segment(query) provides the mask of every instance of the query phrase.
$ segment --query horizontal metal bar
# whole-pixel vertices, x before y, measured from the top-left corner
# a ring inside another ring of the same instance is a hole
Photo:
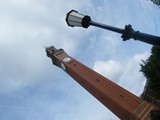
[[[108,30],[119,33],[123,34],[124,33],[124,29],[118,28],[111,26],[103,24],[96,22],[90,21],[90,25],[94,26]]]

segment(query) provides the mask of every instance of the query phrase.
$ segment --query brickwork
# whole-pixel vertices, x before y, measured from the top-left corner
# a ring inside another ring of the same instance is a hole
[[[49,53],[52,48],[48,48],[48,51],[46,48],[47,55],[53,60],[51,61],[56,61],[56,63],[52,63],[60,67],[74,79],[83,87],[90,93],[105,106],[109,109],[117,116],[121,119],[124,120],[149,120],[150,118],[150,111],[157,109],[158,108],[154,105],[142,100],[142,99],[138,97],[121,87],[117,85],[110,80],[106,78],[89,68],[68,55],[64,52],[61,53],[63,54],[56,54],[57,49],[54,54]],[[58,49],[61,50],[63,49]]]

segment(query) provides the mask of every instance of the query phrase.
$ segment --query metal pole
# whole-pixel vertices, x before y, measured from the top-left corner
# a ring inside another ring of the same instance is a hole
[[[154,45],[156,45],[160,46],[160,37],[158,36],[156,36],[144,33],[138,31],[134,31],[134,30],[131,25],[126,25],[125,28],[125,30],[121,37],[123,38],[123,41],[129,40],[130,38],[134,38],[132,39],[137,40],[147,43]]]
[[[96,22],[90,21],[90,25],[94,26],[105,29],[115,32],[123,34],[124,33],[124,29],[117,28],[112,26],[107,25]]]
[[[123,41],[129,40],[130,38],[134,38],[132,39],[137,40],[147,43],[154,45],[156,45],[160,46],[160,37],[158,36],[156,36],[144,33],[138,31],[134,31],[134,30],[131,25],[127,25],[126,24],[125,29],[123,29],[107,25],[96,22],[90,21],[90,25],[94,26],[108,30],[122,34]]]
[[[146,34],[147,33],[142,33],[137,31],[137,32],[133,38],[136,40],[137,40],[148,43],[153,45],[157,45],[160,46],[160,37],[152,35]]]

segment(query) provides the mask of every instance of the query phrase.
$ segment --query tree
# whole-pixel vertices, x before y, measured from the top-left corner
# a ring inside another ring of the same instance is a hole
[[[160,120],[160,110],[154,110],[152,111],[151,112],[151,120]]]
[[[160,0],[151,0],[152,2],[158,5],[160,5]]]
[[[158,46],[153,46],[151,50],[151,56],[145,61],[142,62],[144,63],[139,65],[141,65],[141,70],[140,70],[144,75],[148,80],[149,78],[150,84],[150,89],[152,90],[150,90],[152,94],[151,96],[152,96],[157,99],[160,99],[160,47]]]
[[[151,50],[151,56],[145,61],[142,62],[144,63],[139,65],[141,65],[141,70],[140,70],[149,81],[150,87],[148,88],[149,90],[149,95],[155,98],[156,99],[160,99],[160,46],[153,46]],[[160,109],[152,111],[151,112],[151,120],[160,120]]]

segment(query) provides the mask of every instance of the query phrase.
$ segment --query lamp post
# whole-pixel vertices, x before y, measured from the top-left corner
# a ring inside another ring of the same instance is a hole
[[[129,40],[130,38],[134,38],[132,39],[137,40],[147,43],[154,45],[156,45],[160,46],[160,37],[158,36],[156,36],[144,33],[137,31],[134,30],[131,25],[127,25],[126,24],[125,29],[123,29],[107,25],[92,21],[90,17],[91,16],[80,14],[82,13],[78,13],[78,11],[72,10],[68,13],[67,12],[66,21],[68,25],[68,26],[75,27],[75,26],[80,27],[87,28],[91,25],[92,26],[94,26],[108,30],[122,34],[121,38],[123,38],[123,41]]]

